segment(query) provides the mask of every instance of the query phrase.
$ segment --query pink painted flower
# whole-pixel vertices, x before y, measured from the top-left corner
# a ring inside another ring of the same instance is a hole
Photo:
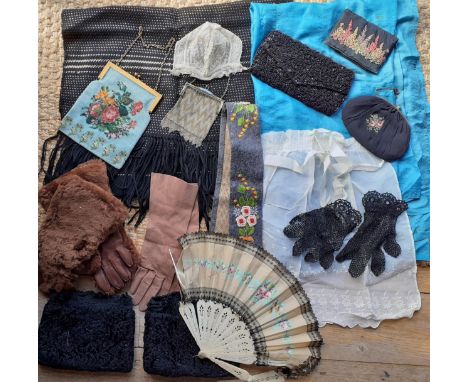
[[[290,329],[289,328],[289,324],[287,320],[284,320],[279,322],[279,326],[284,330]]]
[[[135,128],[137,124],[138,123],[134,120],[132,120],[129,125],[130,128]]]
[[[94,103],[90,105],[88,109],[88,114],[92,117],[97,118],[99,115],[100,111],[100,107],[101,107],[100,103]]]
[[[244,206],[241,208],[241,212],[244,217],[246,217],[250,215],[251,213],[251,207],[249,206]]]
[[[240,227],[245,227],[247,222],[245,218],[246,217],[240,216],[239,215],[236,219],[237,226]]]
[[[271,295],[271,291],[267,290],[268,289],[263,286],[257,290],[257,295],[261,298],[269,298]]]
[[[106,107],[102,113],[102,122],[105,123],[113,123],[120,115],[119,110],[116,106],[112,105]]]
[[[131,113],[133,116],[135,115],[143,109],[143,103],[140,101],[134,104],[132,108]]]
[[[250,226],[255,226],[257,222],[257,219],[255,215],[251,215],[247,217],[247,221]]]

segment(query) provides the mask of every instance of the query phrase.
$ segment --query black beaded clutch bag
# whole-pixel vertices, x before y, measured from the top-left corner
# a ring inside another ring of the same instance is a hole
[[[269,85],[282,91],[312,108],[329,116],[335,113],[340,107],[347,96],[354,79],[354,72],[337,63],[300,42],[278,31],[273,31],[267,36],[258,49],[255,55],[251,71],[253,75]]]

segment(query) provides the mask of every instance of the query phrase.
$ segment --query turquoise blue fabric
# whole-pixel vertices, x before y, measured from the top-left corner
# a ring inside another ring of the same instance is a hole
[[[308,3],[262,4],[252,3],[250,9],[251,16],[252,60],[258,47],[269,32],[278,30],[302,42],[355,72],[356,76],[347,100],[360,95],[377,95],[400,107],[402,112],[406,116],[411,127],[410,145],[404,157],[393,163],[398,177],[403,198],[409,205],[408,213],[415,241],[417,260],[429,260],[429,107],[424,86],[424,80],[415,41],[415,36],[418,23],[418,13],[416,0],[335,0],[328,3]],[[396,47],[377,75],[368,73],[327,46],[324,42],[328,34],[345,9],[349,9],[390,33],[395,34],[399,40]],[[263,133],[274,131],[303,130],[322,128],[342,133],[346,137],[350,136],[341,119],[341,109],[330,118],[310,108],[282,92],[253,77],[256,104],[261,111],[260,118]],[[392,92],[395,88],[399,90],[399,96]]]
[[[63,119],[60,130],[69,137],[88,150],[117,169],[122,167],[150,121],[149,108],[154,100],[155,96],[111,67],[102,79],[93,81],[89,84]]]

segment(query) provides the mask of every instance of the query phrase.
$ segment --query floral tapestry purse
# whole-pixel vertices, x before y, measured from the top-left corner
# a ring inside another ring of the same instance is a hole
[[[367,71],[377,74],[387,59],[396,44],[398,39],[393,35],[349,10],[345,10],[343,15],[334,27],[325,42],[329,46]]]
[[[162,68],[176,40],[172,39],[164,46],[160,46],[145,43],[142,37],[143,30],[140,26],[138,35],[115,64],[109,61],[98,76],[98,80],[92,81],[80,95],[75,103],[62,120],[60,131],[98,157],[117,169],[121,169],[139,139],[150,122],[150,114],[155,108],[163,96],[157,91],[144,83],[134,76],[122,69],[119,65],[135,43],[140,40],[145,48],[157,48],[168,51],[161,66],[156,87],[157,89],[160,80]]]

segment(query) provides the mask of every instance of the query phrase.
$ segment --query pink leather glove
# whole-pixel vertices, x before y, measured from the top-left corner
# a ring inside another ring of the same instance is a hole
[[[130,290],[135,305],[139,305],[141,311],[145,310],[150,299],[155,296],[168,294],[171,290],[175,274],[175,270],[169,252],[170,248],[175,261],[178,261],[181,252],[181,248],[177,240],[181,236],[190,230],[198,231],[198,204],[197,199],[198,185],[194,183],[188,183],[176,177],[161,174],[153,173],[151,179],[149,218],[145,239],[141,253],[141,262],[135,274]]]

